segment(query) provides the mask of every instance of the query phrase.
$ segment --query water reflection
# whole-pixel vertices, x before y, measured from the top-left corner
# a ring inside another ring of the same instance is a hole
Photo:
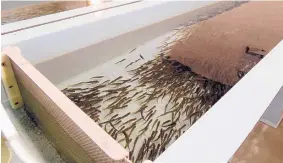
[[[2,3],[1,20],[1,25],[14,22],[33,18],[46,15],[57,13],[65,11],[74,9],[88,6],[111,1],[112,0],[86,0],[84,1],[70,1],[50,2],[30,2],[34,4],[32,4],[21,7],[6,9],[5,11],[5,4],[1,2]],[[13,4],[8,4],[11,6],[20,6],[18,5],[22,2],[13,2]]]

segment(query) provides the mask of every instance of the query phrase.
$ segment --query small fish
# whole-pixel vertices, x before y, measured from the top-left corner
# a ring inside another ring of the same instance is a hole
[[[156,97],[158,103],[159,98],[160,98],[164,95],[163,91],[162,93],[158,93],[160,94]]]
[[[111,80],[106,80],[102,83],[100,84],[104,85],[110,81]]]
[[[156,108],[155,104],[154,106],[150,108],[150,109],[146,111],[146,113],[151,111],[155,108]]]
[[[129,67],[130,66],[136,62],[132,62],[128,64],[125,68]]]
[[[163,122],[162,126],[170,122],[170,120],[166,120],[168,121]]]
[[[113,125],[115,126],[119,124],[120,122],[121,124],[121,120],[119,120],[114,124]]]
[[[156,141],[161,138],[161,137],[163,134],[164,130],[162,129],[161,128],[159,135],[154,141]],[[160,121],[159,120],[159,122],[160,122]]]
[[[174,108],[180,104],[178,103],[177,103],[167,111],[170,111]]]
[[[169,104],[173,98],[173,95],[172,94],[169,100],[168,103]]]
[[[147,99],[146,101],[149,102],[155,99],[156,97],[155,98],[155,93],[152,93]]]
[[[175,140],[177,140],[179,136],[177,134],[175,137]]]
[[[140,137],[136,137],[135,141],[134,142],[133,148],[131,149],[135,150],[135,147],[137,142],[139,138]]]
[[[111,97],[105,100],[104,102],[112,100],[118,97],[114,96],[112,97]]]
[[[143,110],[141,110],[140,113],[143,120],[145,120],[145,118],[143,114]]]
[[[107,125],[104,125],[104,130],[108,133],[107,129]]]
[[[91,77],[91,79],[99,78],[103,78],[105,76],[93,76],[95,77]]]
[[[152,109],[145,117],[146,122],[148,118],[153,112]],[[148,112],[148,111],[147,110],[147,112]],[[146,112],[145,111],[145,113],[146,113]]]
[[[129,114],[130,116],[130,112],[128,112],[128,113],[124,115],[121,117],[117,118],[117,120],[119,120],[124,118],[128,116]]]
[[[110,112],[104,117],[107,117],[112,114],[113,114],[114,111],[111,109]]]
[[[125,126],[122,126],[117,133],[118,134],[119,134],[124,130]]]
[[[147,154],[150,148],[149,147],[150,140],[147,140],[146,143],[145,148],[146,146],[146,150],[144,155],[148,155]]]
[[[111,133],[111,137],[113,137],[113,139],[116,139],[117,135],[117,130],[114,130],[112,134]]]
[[[166,96],[167,92],[166,94],[167,91],[165,90],[163,94],[162,99]]]
[[[115,115],[109,119],[111,120],[117,117],[119,114],[117,114]]]
[[[164,143],[166,139],[168,136],[168,134],[164,132],[166,134],[162,135],[161,136],[161,144],[166,144]]]
[[[166,112],[158,116],[159,117],[164,116],[170,113],[174,112],[174,110],[173,110]]]
[[[171,129],[168,135],[168,139],[170,139],[174,136],[177,131],[176,129]]]
[[[120,143],[126,140],[124,139],[126,138],[122,138],[122,139],[117,142]]]
[[[111,135],[111,134],[114,130],[114,128],[111,128],[111,129],[108,134]]]
[[[129,159],[132,160],[132,163],[134,159],[133,155],[133,151],[129,151]]]
[[[130,116],[130,112],[120,117],[116,118],[111,118],[110,120],[103,122],[100,123],[100,125],[108,123],[114,121],[122,119],[128,116],[129,114]],[[117,115],[118,115],[118,114],[117,113]],[[116,116],[116,115],[115,114],[115,116]]]
[[[123,125],[131,123],[131,122],[136,120],[136,118],[131,118],[133,119],[130,119],[122,124],[120,125],[124,126]]]
[[[110,124],[110,126],[116,130],[117,130],[113,124],[111,123],[113,122],[108,123]]]
[[[146,142],[145,144],[144,142],[140,149],[137,157],[136,161],[137,163],[140,159],[141,161],[144,156],[144,150]],[[146,141],[145,139],[144,141]],[[141,159],[141,157],[142,157],[142,158]]]
[[[135,124],[137,123],[135,123],[131,130],[130,130],[129,135],[130,137],[132,133],[136,127],[136,125]]]
[[[138,113],[148,107],[146,106],[148,105],[142,105],[139,110],[138,109],[135,113],[134,111],[134,114]]]
[[[96,110],[100,107],[100,105],[97,107],[90,108],[88,112],[86,113],[90,115],[98,112],[98,113],[102,112],[100,110]]]
[[[155,144],[151,144],[153,145],[149,148],[151,148],[148,158],[149,160],[153,160],[153,155],[155,151]]]
[[[117,102],[119,103],[116,103],[116,107],[119,107],[122,103],[123,105],[123,102],[127,100],[127,97],[123,97],[122,99]]]
[[[156,119],[152,126],[151,131],[153,129],[155,125],[158,121],[158,119]]]
[[[194,124],[198,119],[198,117],[196,115],[191,123],[192,124]]]
[[[120,63],[126,60],[127,59],[123,59],[115,63],[116,64]]]
[[[140,92],[136,92],[131,98],[135,97],[137,95],[143,91],[138,91]]]
[[[100,82],[96,80],[92,81],[88,81],[84,83],[91,84],[95,84]]]
[[[133,99],[129,99],[124,102],[123,101],[123,105],[130,103],[132,100]]]
[[[178,115],[175,121],[173,122],[177,123],[181,115],[180,111],[179,113],[178,111],[175,115],[178,114]],[[172,118],[174,119],[175,117],[175,116]]]
[[[130,81],[133,82],[139,79],[140,78],[135,78]]]
[[[138,59],[133,62],[135,63],[141,60],[142,59]]]
[[[141,84],[136,87],[145,87],[147,85],[145,84]]]
[[[145,58],[141,55],[140,54],[140,58],[144,59]]]
[[[142,116],[141,119],[140,117],[137,121],[136,119],[136,123],[140,121],[141,120],[143,120]]]
[[[106,86],[105,84],[102,85],[101,83],[100,85],[93,87],[92,90],[94,90],[102,88]]]
[[[176,122],[173,122],[167,125],[162,125],[162,127],[171,127],[176,125]]]
[[[125,91],[128,93],[135,91],[136,91],[136,88],[132,88],[132,89]]]
[[[154,156],[152,157],[154,158],[153,161],[155,159],[157,154],[159,153],[160,145],[159,143],[156,148],[154,155],[153,153]]]
[[[144,134],[145,130],[146,132],[148,128],[152,121],[152,119],[151,119],[146,126],[146,127],[139,131],[141,131],[141,132],[139,136],[143,134]]]
[[[141,96],[140,96],[136,99],[139,100],[140,100],[146,97],[145,95]]]
[[[197,94],[199,94],[201,88],[199,87],[198,87],[195,92]]]
[[[183,98],[182,101],[179,106],[181,108],[183,108],[186,102],[186,98]]]
[[[99,115],[91,115],[90,118],[94,120],[96,122],[101,121],[99,119]]]
[[[158,121],[155,131],[159,131],[158,130],[160,124],[160,121]]]
[[[147,121],[152,118],[154,114],[155,114],[157,110],[156,110],[148,117]]]
[[[132,86],[130,85],[127,86],[115,89],[109,90],[106,91],[112,91],[116,92],[123,91]]]
[[[105,108],[105,110],[108,109],[112,108],[115,104],[118,105],[116,104],[125,98],[127,97],[119,97],[119,98],[110,104]],[[119,95],[118,94],[118,96],[119,96]]]
[[[137,49],[135,48],[133,49],[128,53],[131,53]]]
[[[129,148],[129,146],[130,141],[129,137],[125,131],[122,131],[123,135],[124,134],[126,142],[126,144],[125,148]],[[129,150],[130,150],[131,149],[129,149]]]
[[[110,82],[109,84],[113,83],[122,78],[122,76],[120,76]]]
[[[72,85],[69,85],[72,87],[77,86],[83,84],[87,84],[84,82],[80,82]],[[67,91],[72,91],[70,89]]]
[[[188,115],[186,119],[184,120],[190,119],[194,116],[202,112],[199,111],[197,111],[193,113]]]
[[[158,132],[157,131],[153,131],[150,137],[149,138],[150,141],[153,140],[156,136]]]

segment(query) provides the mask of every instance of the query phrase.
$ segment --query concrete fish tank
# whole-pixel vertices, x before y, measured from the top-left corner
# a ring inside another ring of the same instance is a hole
[[[8,47],[3,52],[10,57],[13,68],[27,112],[44,132],[67,162],[127,162],[140,163],[148,160],[156,162],[174,161],[174,158],[168,159],[168,153],[177,148],[177,144],[181,144],[188,135],[197,138],[195,133],[215,111],[211,111],[218,105],[224,105],[222,101],[229,101],[237,90],[237,86],[214,79],[196,72],[194,68],[168,54],[172,47],[178,41],[186,38],[188,34],[184,34],[191,26],[218,16],[233,9],[245,4],[247,2],[195,2],[140,2],[107,11],[100,11],[79,17],[54,22],[17,32],[3,35],[4,44],[18,47]],[[228,161],[239,144],[233,145],[233,149],[228,150],[224,158],[219,155],[207,154],[207,159],[224,160]],[[198,153],[208,140],[197,140],[194,148]],[[205,158],[200,158],[190,153],[187,159],[194,162],[204,162]],[[258,119],[254,118],[247,126],[247,131],[251,129]],[[268,105],[267,101],[262,107],[261,112],[257,113],[258,117],[264,112]],[[238,140],[243,140],[247,132],[238,135]],[[193,151],[193,142],[186,144],[190,151]],[[25,38],[31,31],[35,37]],[[210,128],[204,133],[203,137],[214,129]],[[249,79],[249,73],[239,82]],[[158,10],[163,15],[155,15]],[[114,15],[121,10],[122,14]],[[270,102],[273,98],[267,98]],[[279,88],[280,83],[274,90]]]

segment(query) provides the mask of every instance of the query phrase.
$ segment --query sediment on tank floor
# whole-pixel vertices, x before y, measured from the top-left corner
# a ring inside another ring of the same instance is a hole
[[[283,18],[283,2],[259,2],[251,1],[233,9],[218,15],[214,17],[191,26],[182,31],[184,38],[177,40],[175,44],[169,47],[167,54],[172,58],[191,68],[195,72],[215,81],[233,86],[236,83],[274,47],[283,39],[283,30],[282,26]],[[252,50],[256,53],[249,53],[248,50]]]

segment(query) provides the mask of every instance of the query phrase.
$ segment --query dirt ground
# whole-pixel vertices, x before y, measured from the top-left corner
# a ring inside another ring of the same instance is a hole
[[[261,122],[258,122],[257,124],[234,155],[229,162],[230,163],[282,163],[283,161],[283,157],[282,153],[283,149],[283,122],[275,129]]]
[[[259,58],[245,53],[246,47],[248,46],[269,52],[273,47],[283,39],[283,2],[248,2],[238,7],[207,20],[192,26],[190,31],[192,34],[185,40],[174,45],[169,54],[171,58],[179,61],[191,67],[193,71],[215,81],[230,85],[234,85],[239,80],[238,71],[244,70],[247,71],[257,63],[261,59]]]

